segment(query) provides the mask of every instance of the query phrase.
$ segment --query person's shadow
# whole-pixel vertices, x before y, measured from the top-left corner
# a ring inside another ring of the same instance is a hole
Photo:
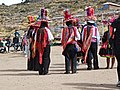
[[[116,87],[116,85],[114,84],[101,84],[87,83],[63,83],[63,85],[73,86],[75,88],[81,90],[120,90],[120,87]]]
[[[27,72],[29,71],[25,69],[8,69],[4,70],[0,70],[0,72],[3,72],[1,73],[0,74],[0,76],[27,76],[38,75],[38,73],[34,72],[29,72],[31,71]]]

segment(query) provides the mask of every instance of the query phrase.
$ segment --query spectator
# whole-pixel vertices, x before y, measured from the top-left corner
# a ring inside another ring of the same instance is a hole
[[[120,87],[120,15],[119,13],[119,17],[115,20],[114,21],[111,25],[114,29],[115,30],[117,31],[114,31],[114,38],[113,42],[114,44],[114,48],[115,56],[117,60],[117,67],[118,81],[117,86]]]
[[[7,43],[8,53],[10,51],[11,41],[10,36],[6,39]]]
[[[19,39],[17,34],[13,39],[13,44],[15,52],[18,48],[19,46]]]

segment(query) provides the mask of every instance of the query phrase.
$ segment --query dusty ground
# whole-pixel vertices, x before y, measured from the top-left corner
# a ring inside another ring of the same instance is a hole
[[[69,75],[64,74],[64,58],[61,54],[62,48],[58,46],[54,46],[56,47],[52,47],[51,52],[51,62],[49,75],[41,76],[39,76],[37,71],[27,71],[26,68],[27,61],[22,52],[16,52],[18,53],[12,52],[8,54],[0,54],[0,90],[119,90],[120,88],[116,88],[115,84],[117,83],[116,65],[115,63],[114,69],[104,69],[105,65],[106,65],[105,60],[105,58],[103,58],[99,57],[100,70],[92,70],[90,71],[86,70],[86,65],[80,64],[78,67],[78,73],[76,74],[67,74]]]

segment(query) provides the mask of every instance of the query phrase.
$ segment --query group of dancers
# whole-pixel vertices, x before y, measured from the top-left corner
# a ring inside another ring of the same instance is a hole
[[[86,21],[87,23],[83,26],[81,31],[79,31],[78,23],[79,25],[78,19],[75,18],[70,14],[68,9],[67,8],[64,12],[64,17],[63,24],[64,26],[62,30],[62,34],[61,41],[63,49],[62,55],[64,55],[65,59],[65,74],[74,73],[78,72],[76,66],[78,65],[76,64],[77,60],[77,58],[80,54],[83,58],[85,64],[86,62],[87,66],[87,70],[95,69],[99,69],[98,56],[97,52],[100,39],[100,35],[95,20],[96,22],[96,18],[94,15],[94,9],[90,7],[88,7],[87,10],[87,17]],[[41,9],[41,16],[37,22],[31,22],[28,32],[27,31],[28,45],[29,49],[28,54],[28,65],[27,69],[30,70],[32,70],[39,71],[39,75],[44,75],[48,74],[49,70],[50,60],[50,46],[53,39],[54,41],[54,38],[50,30],[50,28],[48,24],[49,20],[47,17],[47,10],[45,9]],[[113,48],[115,47],[113,44],[113,43],[115,36],[113,26],[109,23],[108,26],[108,30],[104,35],[102,39],[103,44],[102,45],[99,52],[100,56],[104,56],[107,57],[107,67],[105,68],[109,68],[109,59],[112,58],[114,63],[115,58],[115,54]],[[120,77],[119,71],[120,71],[118,67],[118,73]],[[119,56],[116,58],[119,59]],[[93,61],[93,66],[92,63],[92,59]],[[110,67],[113,68],[113,65]],[[112,23],[115,21],[111,22]],[[113,28],[111,29],[112,26]]]

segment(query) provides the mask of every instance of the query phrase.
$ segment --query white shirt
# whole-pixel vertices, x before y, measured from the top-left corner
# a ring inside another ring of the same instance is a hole
[[[75,26],[76,30],[76,35],[75,40],[80,40],[80,34],[77,28]]]
[[[50,28],[49,30],[46,26],[45,28],[48,34],[48,40],[50,41],[54,40],[54,38],[50,30]]]
[[[96,42],[95,38],[96,40],[97,38],[97,43],[99,44],[100,39],[100,35],[97,27],[93,26],[92,25],[93,29],[92,40],[91,42]],[[82,34],[82,40],[83,42],[84,34],[84,30],[88,28],[87,27],[86,25],[83,29]]]

